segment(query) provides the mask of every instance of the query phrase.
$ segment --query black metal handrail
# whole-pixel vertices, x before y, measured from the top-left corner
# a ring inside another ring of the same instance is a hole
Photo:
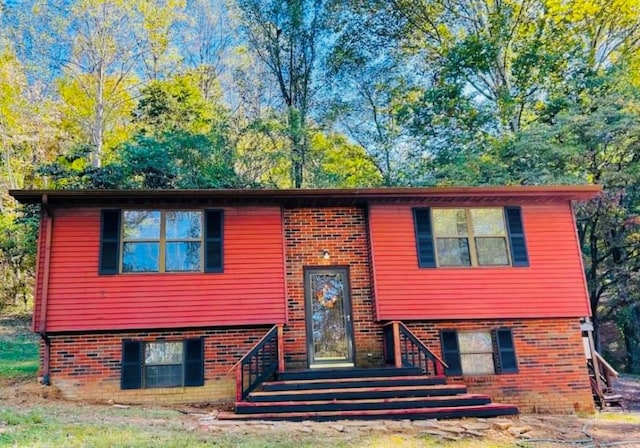
[[[389,363],[394,364],[398,367],[402,366],[407,367],[420,367],[424,375],[444,375],[445,369],[449,367],[442,359],[435,354],[401,322],[395,321],[388,324],[384,327],[384,332],[385,360]]]
[[[233,367],[236,369],[236,389],[237,401],[243,401],[247,396],[251,392],[263,382],[273,376],[279,368],[279,346],[278,342],[279,330],[277,324]]]

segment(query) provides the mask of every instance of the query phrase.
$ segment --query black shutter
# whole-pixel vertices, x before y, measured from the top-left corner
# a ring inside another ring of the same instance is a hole
[[[520,207],[505,207],[505,212],[509,237],[513,266],[518,267],[525,267],[529,266],[528,256]]]
[[[445,374],[450,375],[461,375],[462,373],[461,362],[457,334],[456,330],[442,330],[440,334],[441,338],[441,344],[444,360],[448,367],[445,371]]]
[[[99,274],[117,274],[119,270],[120,222],[121,212],[115,208],[101,211],[101,227],[99,265]]]
[[[507,328],[501,328],[492,331],[492,336],[494,347],[494,353],[495,369],[497,374],[506,373],[517,373],[518,370],[515,351],[511,329]]]
[[[184,342],[185,364],[185,375],[184,382],[185,386],[204,386],[204,346],[202,337],[196,339],[189,339]]]
[[[223,211],[219,210],[205,210],[205,272],[223,272]]]
[[[122,340],[122,347],[121,380],[121,389],[140,389],[142,386],[142,371],[143,349],[143,341]]]
[[[434,248],[434,244],[431,226],[430,208],[417,208],[413,209],[416,240],[418,257],[419,267],[436,267]]]

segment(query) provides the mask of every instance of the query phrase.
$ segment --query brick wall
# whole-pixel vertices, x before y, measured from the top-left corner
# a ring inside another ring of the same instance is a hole
[[[357,208],[338,207],[324,208],[284,209],[288,310],[288,324],[285,328],[285,348],[287,368],[307,368],[304,284],[304,267],[348,267],[354,329],[354,342],[357,366],[381,365],[382,361],[382,336],[381,327],[374,322],[367,228],[365,210]],[[330,259],[324,259],[322,253],[325,249],[329,251]]]
[[[232,401],[235,397],[235,375],[228,370],[257,342],[267,333],[269,327],[247,328],[153,331],[144,332],[100,333],[50,336],[51,344],[51,361],[50,368],[52,385],[58,388],[66,399],[101,401],[113,400],[122,403],[167,403]],[[181,341],[185,339],[204,337],[205,367],[205,387],[156,388],[148,389],[120,390],[120,376],[123,339],[129,339],[147,341]]]
[[[594,408],[578,319],[525,319],[523,320],[506,320],[415,322],[404,322],[425,344],[441,356],[439,331],[443,329],[454,329],[460,331],[488,331],[495,328],[507,327],[512,329],[519,372],[514,374],[448,377],[448,383],[465,383],[471,392],[488,394],[496,402],[516,404],[521,412],[554,413],[569,413],[577,411],[593,412]]]

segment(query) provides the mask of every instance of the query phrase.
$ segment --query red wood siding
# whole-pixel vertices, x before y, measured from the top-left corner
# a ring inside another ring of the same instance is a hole
[[[193,273],[98,275],[100,209],[57,209],[54,213],[54,221],[46,331],[163,328],[227,325],[271,324],[285,322],[286,310],[281,211],[279,207],[225,207],[224,224],[224,272],[211,274]]]
[[[376,306],[379,320],[400,319],[410,320],[425,319],[440,319],[570,317],[586,316],[590,314],[579,249],[575,231],[570,202],[524,205],[522,210],[530,267],[418,268],[412,209],[411,205],[390,205],[372,204],[370,208],[370,224],[372,255],[374,259],[374,282]]]

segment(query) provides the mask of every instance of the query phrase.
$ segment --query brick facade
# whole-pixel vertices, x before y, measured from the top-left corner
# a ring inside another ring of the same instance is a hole
[[[426,322],[404,322],[428,347],[441,357],[440,330],[449,329],[460,331],[489,331],[495,328],[506,327],[512,329],[519,373],[513,374],[447,377],[449,383],[465,383],[472,393],[484,393],[492,397],[493,401],[518,405],[521,412],[550,413],[593,412],[594,408],[581,335],[579,319],[526,319],[518,320],[448,321]]]
[[[112,400],[122,403],[173,403],[231,401],[235,396],[235,379],[234,372],[229,372],[233,365],[265,335],[269,327],[237,328],[213,329],[102,333],[63,335],[51,335],[51,357],[50,372],[52,384],[59,389],[65,398],[75,400],[107,401]],[[181,341],[185,339],[204,337],[204,357],[205,383],[204,387],[187,387],[120,390],[120,376],[122,352],[122,340],[130,339],[148,342],[159,341]]]
[[[374,308],[372,300],[372,292],[366,217],[365,211],[360,208],[337,207],[333,208],[316,208],[284,209],[288,310],[288,322],[284,332],[285,340],[286,368],[307,368],[306,332],[305,324],[304,267],[348,267],[354,330],[355,363],[359,367],[382,364],[382,331],[380,326],[374,322]],[[329,250],[329,259],[323,259],[323,250]]]

